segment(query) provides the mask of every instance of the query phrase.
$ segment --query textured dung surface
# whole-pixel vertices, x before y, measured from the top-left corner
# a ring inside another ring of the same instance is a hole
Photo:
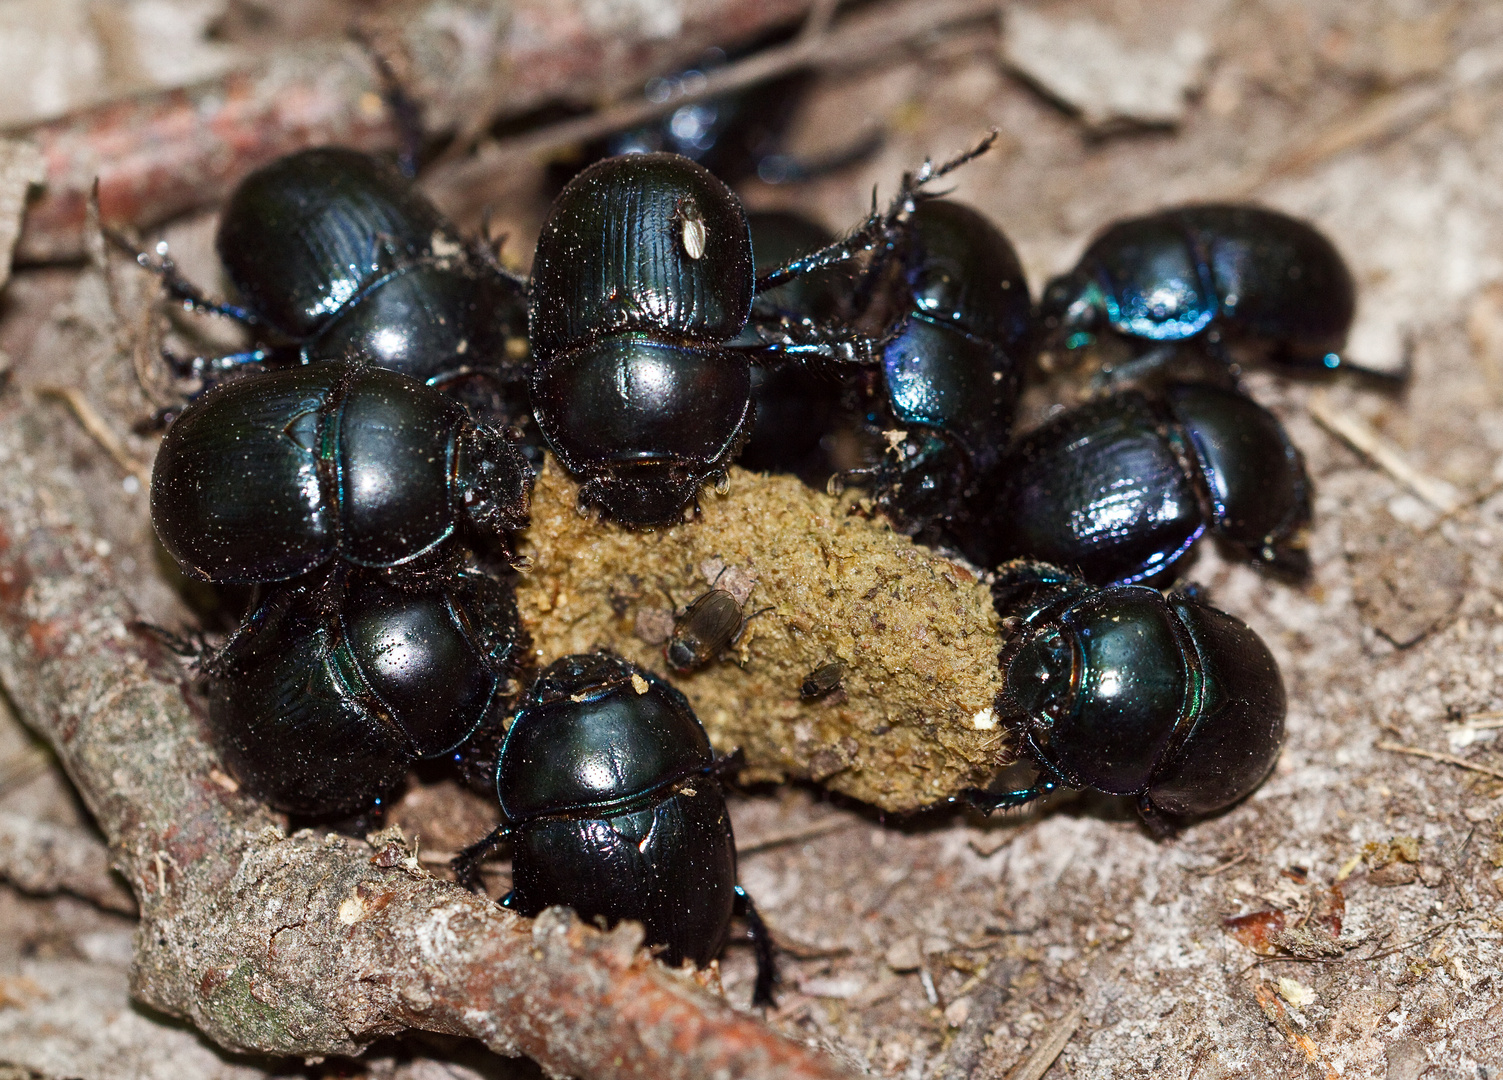
[[[579,515],[575,487],[552,461],[534,491],[533,523],[524,548],[536,567],[521,583],[519,606],[545,663],[563,654],[604,645],[668,677],[659,628],[671,624],[670,595],[680,610],[716,581],[754,580],[744,611],[752,617],[729,655],[688,676],[671,679],[690,699],[720,753],[742,748],[751,767],[745,779],[815,778],[835,790],[887,810],[910,810],[987,777],[1009,758],[1007,741],[989,709],[1000,685],[996,620],[986,585],[965,565],[930,552],[839,501],[789,478],[761,478],[735,469],[726,495],[705,491],[699,520],[652,532],[634,531]],[[809,671],[833,661],[844,666],[843,688],[815,702],[800,701],[799,688]]]

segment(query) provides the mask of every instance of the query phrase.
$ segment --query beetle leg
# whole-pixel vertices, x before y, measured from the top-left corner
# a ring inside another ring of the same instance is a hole
[[[227,376],[238,373],[245,367],[265,364],[269,358],[267,350],[260,348],[219,356],[210,357],[196,356],[191,359],[185,359],[164,347],[160,351],[161,358],[177,379],[197,379],[201,384],[198,390],[189,396],[189,400],[195,399],[224,380]]]
[[[142,620],[131,620],[127,625],[127,629],[144,633],[154,639],[174,654],[198,664],[212,651],[201,633],[195,631],[185,635],[177,634],[159,625]]]
[[[1162,840],[1171,836],[1177,831],[1173,823],[1152,804],[1146,792],[1137,796],[1136,805],[1140,817],[1153,835],[1155,839]]]
[[[757,336],[759,343],[739,350],[779,358],[800,359],[817,358],[840,365],[872,366],[879,361],[886,338],[875,338],[843,326],[821,326],[809,320],[789,318],[785,316],[761,317],[754,314],[745,327]]]
[[[246,309],[226,303],[210,300],[194,285],[178,273],[175,263],[166,253],[165,244],[159,245],[156,259],[136,246],[115,230],[104,228],[103,232],[107,240],[145,269],[156,275],[171,298],[198,312],[223,316],[250,326],[260,325],[259,319]]]
[[[743,887],[736,885],[735,890],[735,913],[747,921],[756,957],[757,971],[753,994],[753,1005],[774,1006],[773,987],[777,980],[775,949],[770,932],[761,917],[754,903]]]
[[[741,769],[745,763],[743,750],[738,747],[728,754],[716,759],[702,770],[703,775],[717,778],[728,772],[735,772]]]
[[[873,209],[866,220],[849,236],[815,252],[804,255],[757,278],[753,293],[759,294],[803,275],[851,260],[868,251],[890,243],[908,215],[912,213],[918,199],[927,196],[920,189],[988,151],[1000,136],[994,130],[971,150],[938,165],[928,160],[914,173],[905,174],[898,193],[885,212]]]
[[[963,789],[957,797],[987,816],[998,809],[1010,809],[1022,806],[1053,791],[1057,785],[1053,780],[1040,778],[1028,787],[1006,792],[993,792],[973,787]]]
[[[488,206],[482,209],[482,218],[479,234],[468,241],[467,246],[470,255],[512,288],[518,297],[526,299],[530,286],[530,279],[508,268],[501,260],[501,253],[509,237],[505,234],[493,238],[490,229],[492,209]]]
[[[426,132],[422,119],[422,107],[416,99],[409,94],[386,57],[375,45],[372,39],[357,27],[349,29],[348,34],[366,53],[376,70],[383,99],[399,135],[398,168],[408,180],[415,179]]]
[[[450,865],[458,883],[467,890],[473,892],[483,892],[479,872],[479,866],[482,860],[499,846],[511,834],[512,826],[509,822],[502,822],[482,839],[464,849],[452,860]]]

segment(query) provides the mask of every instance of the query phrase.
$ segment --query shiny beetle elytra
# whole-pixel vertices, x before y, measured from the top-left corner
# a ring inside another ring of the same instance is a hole
[[[444,755],[465,741],[484,722],[499,723],[507,686],[526,657],[526,642],[510,586],[480,573],[465,571],[400,583],[358,573],[322,586],[306,583],[273,589],[223,647],[198,660],[209,703],[209,728],[231,772],[253,793],[280,810],[311,817],[337,817],[378,807],[415,759]]]
[[[732,915],[739,911],[750,923],[759,959],[754,1001],[769,1004],[774,976],[771,941],[746,893],[736,884],[736,850],[719,776],[735,759],[716,759],[701,725],[683,695],[645,670],[605,652],[563,657],[544,670],[525,695],[503,742],[495,776],[503,824],[454,860],[457,878],[471,888],[478,887],[478,861],[505,837],[512,838],[512,887],[501,903],[529,917],[554,904],[572,907],[583,919],[637,920],[646,928],[646,944],[662,946],[662,959],[674,966],[687,959],[702,967],[716,957],[725,943]]]
[[[213,302],[178,274],[164,252],[159,261],[124,244],[142,265],[160,274],[170,295],[192,308],[233,318],[249,327],[258,344],[246,352],[176,363],[179,374],[212,384],[247,364],[278,366],[334,359],[375,364],[441,387],[475,376],[506,382],[518,381],[526,356],[524,284],[500,267],[492,252],[464,239],[400,171],[367,153],[327,146],[290,153],[246,177],[232,193],[222,213],[216,243],[219,257],[239,296],[239,304]]]
[[[1193,588],[1164,594],[1143,586],[1094,587],[1053,566],[1021,560],[1001,567],[993,589],[997,612],[1010,629],[1000,658],[1006,679],[995,705],[999,718],[1012,727],[1040,775],[1030,787],[1001,793],[969,788],[957,797],[985,810],[1019,806],[1058,787],[1087,788],[1134,797],[1147,823],[1164,828],[1163,815],[1189,816],[1213,813],[1248,795],[1271,770],[1283,743],[1286,697],[1278,665],[1260,638],[1241,621],[1205,603]]]
[[[1309,560],[1302,538],[1311,516],[1311,483],[1300,454],[1274,415],[1238,391],[1197,384],[1170,384],[1161,395],[1125,390],[1061,413],[1019,439],[1001,461],[976,506],[978,521],[964,546],[973,559],[987,566],[1025,556],[1068,567],[1095,584],[1125,584],[1156,577],[1171,569],[1207,530],[1259,564],[1295,577],[1309,573]]]
[[[532,471],[504,432],[472,420],[464,408],[440,392],[397,373],[366,366],[332,362],[250,376],[218,386],[187,407],[167,431],[153,467],[151,514],[159,538],[190,577],[222,583],[266,583],[289,579],[334,560],[374,568],[410,565],[461,535],[482,550],[508,552],[511,532],[526,526]]]
[[[1343,259],[1328,239],[1309,224],[1279,212],[1244,204],[1204,204],[1173,208],[1113,223],[1092,242],[1073,270],[1047,283],[1039,309],[1046,351],[1072,353],[1095,348],[1127,352],[1115,362],[1129,369],[1152,362],[1183,343],[1202,345],[1228,362],[1244,357],[1295,370],[1358,369],[1340,355],[1355,312],[1355,283]]]

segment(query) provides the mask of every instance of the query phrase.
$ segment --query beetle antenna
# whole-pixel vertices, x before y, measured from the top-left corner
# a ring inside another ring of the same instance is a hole
[[[512,823],[503,821],[485,837],[462,850],[450,863],[451,869],[459,885],[472,893],[482,893],[479,869],[480,863],[510,836],[512,829]]]

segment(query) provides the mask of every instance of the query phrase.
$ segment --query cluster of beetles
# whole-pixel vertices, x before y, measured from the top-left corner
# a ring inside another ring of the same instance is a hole
[[[485,746],[503,823],[455,860],[456,877],[476,889],[481,858],[510,842],[513,886],[501,903],[529,916],[558,903],[596,920],[637,919],[667,963],[709,964],[740,914],[757,946],[756,1001],[772,1000],[771,939],[736,879],[736,852],[721,783],[738,755],[717,757],[685,697],[659,675],[606,652],[565,656],[534,673],[511,582],[535,469],[545,448],[579,481],[581,508],[643,530],[684,520],[732,464],[861,486],[895,529],[993,570],[1005,687],[995,704],[1038,776],[1019,791],[961,790],[949,798],[986,810],[1022,805],[1059,786],[1133,796],[1150,826],[1217,811],[1248,795],[1270,770],[1282,743],[1286,696],[1274,658],[1255,632],[1187,586],[1161,590],[1204,533],[1278,575],[1304,575],[1311,482],[1281,423],[1240,389],[1241,364],[1317,372],[1350,367],[1340,354],[1354,310],[1354,281],[1333,245],[1305,222],[1249,205],[1189,205],[1111,224],[1035,304],[1013,246],[982,213],[930,191],[934,181],[987,148],[905,177],[896,198],[840,239],[795,214],[752,214],[705,164],[717,143],[713,114],[678,151],[606,155],[566,183],[548,213],[527,280],[505,268],[489,244],[461,236],[396,167],[364,153],[330,147],[292,153],[244,179],[223,210],[216,246],[236,302],[212,302],[158,253],[135,255],[184,306],[237,319],[255,341],[245,353],[166,361],[202,387],[171,419],[152,473],[151,512],[160,541],[192,579],[255,586],[250,612],[221,647],[192,647],[220,753],[243,785],[276,808],[303,819],[337,820],[379,809],[419,758],[460,759]],[[740,607],[715,588],[680,614],[665,659],[679,672],[713,659],[743,624]],[[1092,397],[1014,438],[1019,394],[1044,357],[1093,386]],[[813,698],[838,684],[839,670],[812,672],[802,692]]]

